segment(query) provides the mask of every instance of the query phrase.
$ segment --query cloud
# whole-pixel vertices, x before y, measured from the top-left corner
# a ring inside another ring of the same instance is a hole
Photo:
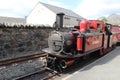
[[[10,0],[12,1],[6,0],[0,0],[0,16],[5,16],[18,17],[23,17],[23,15],[26,16],[31,9],[36,5],[38,1],[41,1],[39,0]]]
[[[4,16],[15,17],[24,17],[28,15],[38,2],[42,2],[50,4],[61,7],[68,7],[66,6],[65,5],[64,3],[52,0],[0,0],[0,16]]]
[[[96,19],[102,16],[107,16],[113,13],[120,13],[120,3],[119,5],[120,1],[120,0],[83,0],[75,10],[75,12],[84,17],[90,19]]]
[[[73,9],[73,6],[70,3],[68,6],[69,1],[66,6],[66,2],[65,4],[64,1],[60,0],[10,0],[12,1],[8,0],[0,0],[0,16],[4,16],[19,17],[24,17],[28,15],[38,2],[42,2],[47,3],[52,5],[61,7],[65,8],[70,9],[70,6],[72,6],[71,8]],[[114,13],[120,13],[120,0],[84,0],[80,1],[80,4],[76,7],[74,11],[83,17],[91,19],[94,18],[98,18],[102,16],[107,16]]]

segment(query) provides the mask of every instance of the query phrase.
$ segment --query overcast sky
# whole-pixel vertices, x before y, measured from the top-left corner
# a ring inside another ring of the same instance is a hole
[[[22,17],[22,18],[28,15],[38,2],[43,2],[49,4],[50,4],[61,7],[65,8],[70,9],[77,13],[81,16],[88,19],[96,19],[102,16],[107,16],[111,14],[115,13],[119,14],[120,12],[120,0],[0,0],[0,16],[18,17]]]

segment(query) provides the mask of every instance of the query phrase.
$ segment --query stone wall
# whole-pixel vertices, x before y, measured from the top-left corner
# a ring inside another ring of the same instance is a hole
[[[35,51],[39,51],[44,48],[48,46],[47,44],[47,40],[49,33],[54,29],[48,28],[42,28],[44,29],[40,28],[0,28],[0,58],[2,58],[8,56],[14,55],[14,56],[19,54],[26,53],[30,51],[37,52]]]

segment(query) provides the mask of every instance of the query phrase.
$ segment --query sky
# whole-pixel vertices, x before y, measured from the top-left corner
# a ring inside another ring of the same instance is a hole
[[[87,19],[97,19],[101,17],[106,17],[111,14],[120,14],[120,0],[0,0],[0,16],[16,17],[18,17],[23,18],[29,14],[38,2],[41,2],[53,5],[60,7],[61,7],[72,10],[73,11],[83,17]]]

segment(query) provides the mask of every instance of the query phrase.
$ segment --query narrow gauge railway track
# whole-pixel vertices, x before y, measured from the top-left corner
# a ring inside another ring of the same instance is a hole
[[[2,60],[0,60],[0,66],[6,66],[11,64],[20,62],[24,61],[38,58],[46,56],[46,54],[44,53],[38,53],[36,54],[35,54],[24,56],[19,57],[15,58],[6,59]]]
[[[26,74],[23,74],[19,76],[17,76],[9,80],[50,80],[48,79],[52,80],[55,78],[53,77],[58,78],[59,78],[63,76],[64,74],[69,73],[73,73],[78,70],[84,68],[85,66],[90,64],[100,58],[100,56],[90,56],[90,58],[86,59],[86,60],[79,63],[73,66],[72,66],[61,73],[61,74],[56,71],[50,69],[45,67],[44,66],[37,70],[30,72]],[[60,77],[57,77],[58,76]]]
[[[28,79],[33,80],[31,78],[35,79],[32,77],[34,76],[35,77],[37,74],[39,76],[39,80],[47,80],[51,79],[56,76],[60,76],[60,74],[58,72],[45,67],[46,68],[43,68],[39,70],[26,74],[22,75],[12,79],[13,80],[27,80],[25,79],[30,80]]]
[[[99,56],[91,56],[91,57],[83,61],[81,61],[78,63],[68,68],[61,73],[58,72],[50,69],[48,68],[43,67],[40,69],[27,74],[22,75],[12,79],[10,80],[53,80],[57,78],[61,78],[57,80],[61,80],[62,76],[67,74],[68,73],[73,73],[78,70],[83,68],[88,65],[100,58]],[[54,79],[52,78],[55,77]]]

